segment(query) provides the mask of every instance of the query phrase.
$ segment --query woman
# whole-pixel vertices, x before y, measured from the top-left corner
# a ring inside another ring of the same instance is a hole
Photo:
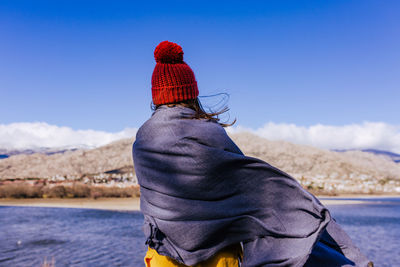
[[[218,113],[208,114],[203,110],[197,98],[199,93],[193,72],[183,60],[183,52],[181,46],[164,40],[157,46],[154,53],[157,62],[152,77],[152,97],[155,110],[151,118],[139,129],[133,148],[133,157],[136,172],[141,189],[141,209],[145,217],[144,230],[149,248],[145,258],[146,266],[239,266],[238,257],[243,246],[243,266],[370,266],[366,257],[354,246],[349,238],[331,217],[329,211],[312,195],[303,189],[292,177],[267,163],[255,158],[246,157],[228,136],[218,120]]]

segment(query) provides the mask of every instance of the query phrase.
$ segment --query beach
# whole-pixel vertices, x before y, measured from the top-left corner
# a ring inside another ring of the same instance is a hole
[[[0,206],[16,206],[39,207],[48,207],[71,208],[99,209],[106,210],[113,210],[136,211],[140,211],[140,202],[139,198],[100,198],[96,199],[90,198],[31,198],[29,199],[25,198],[23,199],[0,199]],[[399,195],[341,195],[337,196],[318,196],[324,205],[333,205],[356,204],[361,204],[367,201],[362,199],[381,198],[385,198],[400,197]]]
[[[140,210],[140,202],[139,198],[100,198],[96,199],[90,198],[33,198],[29,199],[0,199],[0,206],[15,206],[38,207],[47,207],[70,208],[96,209],[109,210],[117,210],[132,211],[136,211]]]

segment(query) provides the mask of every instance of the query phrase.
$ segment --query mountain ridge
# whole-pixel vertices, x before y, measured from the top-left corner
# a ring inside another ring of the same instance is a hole
[[[300,145],[282,141],[271,141],[248,132],[229,134],[233,140],[246,155],[259,158],[286,172],[295,178],[305,187],[313,187],[332,191],[367,192],[373,190],[377,190],[381,192],[400,192],[400,164],[392,161],[383,155],[375,155],[369,152],[355,151],[336,152],[305,145]],[[64,179],[79,179],[83,177],[98,175],[104,177],[117,174],[135,175],[134,171],[131,150],[134,138],[118,140],[102,147],[85,150],[81,149],[48,155],[39,153],[29,155],[19,154],[0,160],[0,179],[33,178],[42,178],[47,179],[57,177],[64,177]]]

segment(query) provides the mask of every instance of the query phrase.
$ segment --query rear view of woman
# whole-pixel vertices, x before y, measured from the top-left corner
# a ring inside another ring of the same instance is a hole
[[[352,242],[345,232],[337,225],[326,208],[312,195],[306,191],[289,175],[261,160],[245,156],[228,136],[218,118],[218,113],[211,114],[204,111],[198,99],[199,92],[193,71],[183,60],[183,52],[181,46],[164,40],[157,46],[154,53],[157,62],[152,77],[152,98],[155,110],[151,118],[142,125],[137,134],[133,149],[133,157],[136,172],[141,189],[141,210],[145,216],[144,229],[149,249],[145,257],[146,266],[251,266],[373,266]]]

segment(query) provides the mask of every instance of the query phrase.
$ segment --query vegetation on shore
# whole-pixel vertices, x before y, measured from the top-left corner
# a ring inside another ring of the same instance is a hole
[[[64,185],[56,184],[58,185],[48,184],[49,185],[41,184],[33,185],[21,182],[22,183],[12,183],[0,185],[0,198],[89,198],[112,197],[140,197],[140,191],[138,186],[121,187],[115,186],[107,186],[89,185],[77,182],[70,185]]]
[[[103,198],[136,198],[140,197],[140,189],[138,185],[131,185],[127,186],[103,184],[85,184],[81,182],[49,184],[35,184],[20,181],[11,183],[0,184],[0,198],[17,199],[42,198],[63,198],[67,199],[78,198],[90,198],[94,199]],[[344,194],[337,190],[326,190],[321,186],[310,184],[309,186],[303,185],[304,188],[311,193],[318,196],[338,196]],[[348,194],[368,195],[381,194],[381,192],[376,192],[372,191],[366,192],[361,191],[357,192],[352,191]],[[391,193],[394,195],[399,195]]]

